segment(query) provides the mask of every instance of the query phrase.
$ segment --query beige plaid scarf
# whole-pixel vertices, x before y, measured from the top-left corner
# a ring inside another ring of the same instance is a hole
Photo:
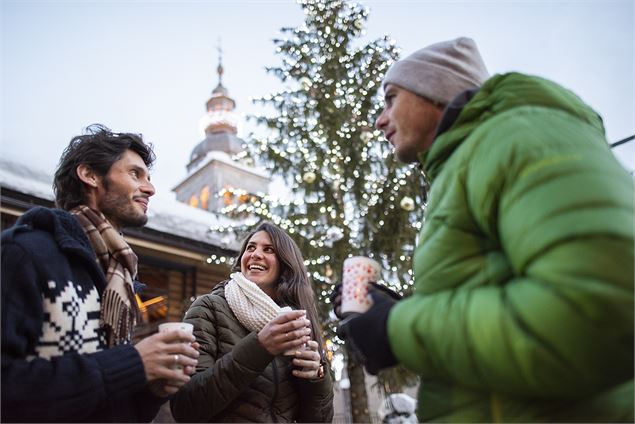
[[[131,342],[133,329],[138,319],[139,313],[134,294],[133,278],[137,273],[137,257],[123,238],[111,225],[101,212],[91,209],[84,205],[80,205],[69,211],[77,218],[88,238],[97,257],[97,262],[105,272],[107,284],[101,298],[100,325],[106,329],[108,347]]]

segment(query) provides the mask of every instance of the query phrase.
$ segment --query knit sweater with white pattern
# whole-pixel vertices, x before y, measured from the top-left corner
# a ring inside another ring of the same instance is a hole
[[[92,248],[77,220],[65,211],[36,207],[24,214],[13,227],[2,233],[1,297],[2,361],[1,421],[62,422],[135,422],[152,420],[165,400],[154,396],[148,390],[143,364],[137,350],[129,344],[107,349],[103,332],[99,325],[100,297],[106,283],[103,272],[96,262]]]

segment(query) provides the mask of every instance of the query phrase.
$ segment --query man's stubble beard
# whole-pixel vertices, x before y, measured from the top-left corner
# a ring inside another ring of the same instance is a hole
[[[106,192],[104,196],[97,205],[99,209],[113,225],[117,226],[120,230],[124,228],[139,228],[146,225],[148,218],[145,213],[141,213],[135,208],[134,201],[126,195],[119,192],[112,188],[115,185],[106,177],[104,180],[104,188]]]

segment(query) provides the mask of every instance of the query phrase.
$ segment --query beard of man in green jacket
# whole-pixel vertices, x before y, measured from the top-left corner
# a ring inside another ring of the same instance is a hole
[[[417,412],[420,421],[459,422],[633,422],[633,351],[634,211],[633,180],[610,153],[600,116],[571,91],[543,78],[514,73],[490,77],[474,41],[465,37],[428,46],[393,64],[384,78],[385,107],[376,122],[401,162],[419,162],[430,183],[425,218],[413,258],[414,293],[400,301],[379,290],[370,290],[374,303],[366,313],[347,316],[337,329],[371,374],[399,363],[421,375]]]

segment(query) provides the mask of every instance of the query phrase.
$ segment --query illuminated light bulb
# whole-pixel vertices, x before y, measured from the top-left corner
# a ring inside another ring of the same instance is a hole
[[[301,77],[299,81],[301,86],[303,90],[307,91],[311,88],[312,84],[312,81],[307,77]]]
[[[373,134],[369,131],[362,131],[360,135],[360,138],[363,143],[368,143],[372,138]]]

